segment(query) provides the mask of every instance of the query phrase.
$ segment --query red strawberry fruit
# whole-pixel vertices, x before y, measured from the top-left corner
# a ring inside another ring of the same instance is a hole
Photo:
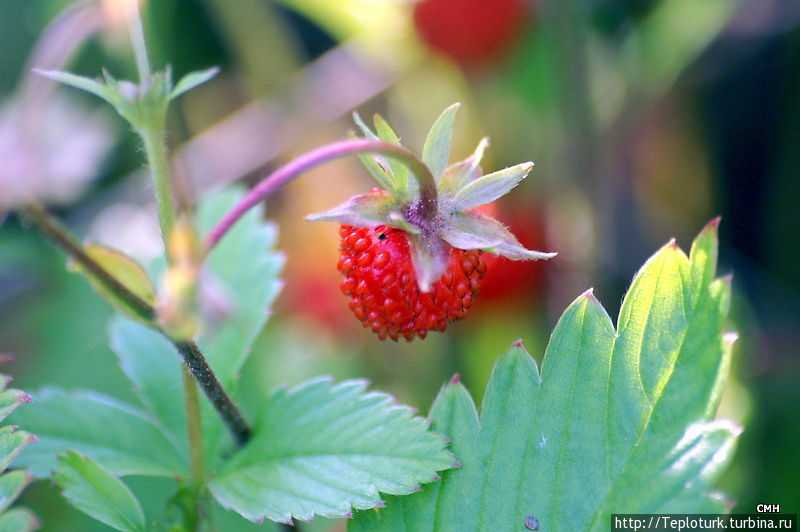
[[[434,124],[425,142],[422,159],[436,182],[428,188],[428,198],[422,198],[419,184],[409,177],[408,169],[399,162],[380,156],[362,156],[362,161],[372,176],[382,187],[352,198],[331,210],[307,217],[311,221],[336,221],[340,223],[341,242],[338,269],[345,277],[340,286],[355,316],[381,338],[412,340],[416,335],[423,339],[430,330],[444,331],[450,322],[465,317],[472,305],[487,267],[483,252],[493,253],[514,260],[549,259],[556,254],[526,250],[503,225],[475,209],[506,194],[528,174],[534,164],[523,163],[483,176],[479,163],[488,141],[484,138],[470,157],[448,166],[453,123],[458,107],[456,103],[444,111]],[[397,136],[381,117],[375,116],[376,135],[355,115],[356,123],[367,138],[399,144]],[[436,207],[425,210],[423,205]]]
[[[383,226],[371,228],[342,225],[340,229],[341,242],[338,269],[346,277],[340,286],[343,293],[350,298],[349,307],[365,327],[369,327],[382,339],[388,337],[396,341],[401,336],[410,341],[415,335],[424,338],[429,330],[444,331],[449,322],[464,318],[478,293],[480,281],[486,272],[486,265],[480,250],[464,250],[453,248],[444,274],[433,284],[428,292],[420,292],[411,259],[408,242],[404,231]]]

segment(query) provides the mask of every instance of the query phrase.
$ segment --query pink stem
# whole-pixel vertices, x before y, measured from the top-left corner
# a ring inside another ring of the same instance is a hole
[[[209,253],[237,221],[250,209],[284,185],[309,170],[328,161],[362,153],[379,153],[402,162],[408,167],[420,185],[421,211],[423,219],[433,221],[436,215],[437,203],[438,199],[435,181],[428,167],[411,151],[401,146],[381,141],[365,139],[352,139],[331,143],[306,153],[294,159],[263,179],[235,206],[229,211],[207,236],[204,244],[205,254]]]

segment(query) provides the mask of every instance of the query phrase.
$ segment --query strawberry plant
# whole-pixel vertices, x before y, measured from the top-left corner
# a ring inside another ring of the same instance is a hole
[[[716,279],[716,221],[699,233],[688,258],[672,241],[649,260],[634,279],[615,328],[589,290],[566,310],[550,339],[541,373],[519,341],[497,364],[480,413],[457,378],[445,385],[427,420],[360,380],[337,382],[324,376],[263,395],[255,412],[241,409],[238,378],[280,288],[281,254],[275,250],[276,227],[264,221],[262,200],[313,167],[345,156],[358,156],[379,187],[307,219],[339,223],[341,288],[355,317],[382,339],[421,339],[465,317],[479,295],[489,253],[513,260],[551,259],[556,254],[527,250],[499,221],[476,209],[510,192],[534,167],[528,162],[485,174],[479,165],[489,141],[483,139],[467,159],[449,164],[457,104],[445,109],[434,123],[419,155],[400,144],[397,133],[378,115],[372,130],[354,115],[363,137],[331,143],[293,159],[244,193],[236,187],[213,194],[192,207],[176,204],[165,137],[167,108],[173,100],[217,74],[215,69],[192,73],[173,84],[170,71],[151,72],[138,13],[133,8],[128,19],[139,75],[138,83],[118,80],[104,72],[102,81],[59,71],[41,71],[44,76],[92,93],[112,105],[141,138],[151,172],[165,254],[146,265],[104,245],[80,242],[41,204],[31,197],[12,205],[25,220],[70,256],[70,268],[82,275],[118,313],[108,326],[110,343],[137,399],[125,402],[91,391],[48,387],[32,394],[36,402],[14,417],[39,438],[17,461],[39,478],[52,478],[76,508],[116,530],[220,531],[219,516],[234,520],[236,529],[267,519],[290,526],[317,516],[347,519],[354,530],[427,530],[604,529],[612,512],[721,511],[722,498],[710,489],[729,458],[738,428],[714,418],[730,356],[731,337],[722,335],[730,291],[728,279]],[[125,480],[132,475],[175,479],[165,522],[155,524]]]

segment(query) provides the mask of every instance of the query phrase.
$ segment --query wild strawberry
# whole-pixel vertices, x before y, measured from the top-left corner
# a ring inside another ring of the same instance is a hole
[[[478,293],[479,284],[487,269],[480,250],[451,249],[446,271],[431,287],[428,292],[420,292],[411,259],[408,242],[404,231],[384,226],[371,228],[342,225],[340,229],[341,242],[338,269],[345,277],[340,286],[344,295],[350,298],[349,306],[358,319],[382,339],[388,337],[395,341],[401,336],[410,341],[415,335],[424,338],[429,330],[444,331],[450,322],[465,317]]]
[[[534,163],[524,163],[484,176],[478,164],[489,141],[484,138],[470,157],[447,167],[454,119],[458,107],[457,103],[444,111],[434,124],[425,142],[422,159],[436,182],[423,191],[416,181],[408,179],[408,169],[398,162],[379,156],[365,156],[361,159],[373,177],[382,187],[352,198],[332,210],[307,217],[311,221],[337,221],[342,224],[340,230],[341,242],[338,268],[345,277],[340,289],[350,300],[349,306],[356,317],[382,339],[425,337],[429,330],[445,330],[449,322],[463,318],[472,305],[486,270],[483,252],[498,254],[513,260],[549,259],[556,254],[526,250],[502,224],[474,209],[506,194],[529,173]],[[355,115],[356,122],[367,138],[398,144],[397,134],[376,114],[374,133]]]
[[[530,14],[529,3],[523,0],[420,0],[414,4],[414,24],[422,40],[433,50],[450,58],[464,67],[482,66],[494,62],[513,45],[520,35]]]

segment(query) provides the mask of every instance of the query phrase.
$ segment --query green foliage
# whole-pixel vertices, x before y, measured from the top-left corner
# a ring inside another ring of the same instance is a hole
[[[546,351],[541,376],[534,361],[518,343],[496,364],[479,415],[466,389],[456,381],[446,384],[429,413],[436,429],[453,439],[452,449],[464,467],[443,473],[443,480],[408,498],[388,498],[386,510],[359,513],[350,529],[392,531],[521,530],[528,516],[534,516],[545,530],[607,530],[610,513],[724,512],[723,498],[709,490],[729,460],[739,429],[726,421],[712,421],[729,363],[731,338],[721,335],[730,295],[729,279],[714,279],[717,252],[716,221],[705,228],[694,242],[689,258],[671,242],[649,259],[634,279],[620,311],[617,329],[590,290],[578,298],[564,313],[554,331]]]
[[[15,422],[22,423],[37,435],[38,443],[20,457],[19,464],[30,469],[36,477],[48,477],[55,466],[55,456],[71,449],[91,457],[116,474],[123,475],[130,474],[171,477],[175,474],[184,474],[187,470],[185,449],[178,448],[174,441],[167,436],[152,416],[132,406],[103,395],[88,391],[67,392],[56,389],[44,389],[34,395],[35,401],[31,406],[15,415]]]
[[[93,243],[84,246],[85,253],[104,269],[110,273],[133,294],[149,305],[154,306],[156,302],[155,288],[144,270],[137,262],[120,252],[103,245]],[[141,319],[139,310],[131,307],[126,300],[110,290],[99,280],[75,261],[71,261],[70,265],[72,269],[86,275],[95,290],[118,311],[134,319]]]
[[[219,502],[250,519],[308,519],[314,515],[343,516],[353,508],[368,508],[380,503],[378,491],[394,494],[409,493],[453,463],[453,458],[444,448],[444,438],[429,431],[424,420],[411,416],[410,409],[397,407],[386,394],[364,392],[365,383],[352,381],[336,385],[319,379],[292,390],[275,392],[266,400],[251,442],[232,457],[233,445],[215,411],[203,404],[203,433],[207,472],[213,476],[209,487]],[[58,464],[57,479],[73,502],[85,513],[123,530],[138,530],[135,518],[124,520],[118,515],[121,508],[129,514],[137,508],[116,476],[129,474],[188,478],[188,449],[179,358],[171,343],[156,330],[118,315],[110,324],[111,343],[145,410],[94,393],[42,390],[33,406],[18,419],[39,433],[40,443],[22,460],[39,476],[47,476],[56,465],[55,456],[75,450]],[[284,258],[273,250],[277,235],[274,227],[262,221],[263,212],[254,208],[234,227],[207,261],[208,282],[225,317],[218,323],[209,323],[197,341],[224,387],[235,396],[237,375],[268,315],[267,310],[281,287],[277,275]],[[216,194],[198,208],[197,227],[203,234],[238,201],[240,193],[233,191]],[[150,268],[156,273],[164,269],[163,262]]]
[[[219,502],[252,520],[267,518],[288,523],[292,518],[309,519],[316,514],[328,517],[347,516],[352,508],[372,508],[380,503],[378,491],[394,494],[408,494],[418,488],[419,483],[433,481],[437,471],[451,467],[455,459],[444,450],[445,438],[428,430],[424,419],[413,417],[410,408],[396,406],[389,395],[375,392],[365,393],[366,382],[346,381],[335,385],[328,379],[317,379],[290,390],[278,390],[266,401],[252,441],[225,464],[222,470],[210,483],[210,489]]]
[[[25,532],[39,529],[38,520],[31,512],[23,508],[16,508],[6,512],[9,507],[33,479],[27,471],[19,470],[4,472],[8,467],[29,444],[36,441],[35,437],[28,432],[19,430],[14,426],[5,426],[0,429],[0,532]],[[4,420],[7,416],[23,403],[30,402],[30,397],[24,392],[14,389],[5,389],[10,379],[4,375],[0,375],[0,421]]]
[[[89,458],[72,451],[58,458],[58,466],[54,474],[56,482],[64,491],[64,495],[74,506],[96,519],[118,530],[125,532],[142,532],[146,531],[144,512],[133,494],[120,480]]]

